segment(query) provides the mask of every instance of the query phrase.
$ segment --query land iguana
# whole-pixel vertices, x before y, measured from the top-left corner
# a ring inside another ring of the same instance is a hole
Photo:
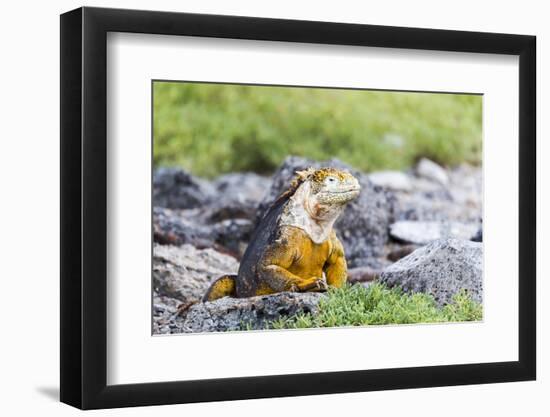
[[[211,301],[226,296],[241,298],[287,291],[303,292],[308,291],[325,291],[329,286],[340,287],[347,281],[347,268],[343,246],[332,227],[347,203],[359,196],[360,186],[356,178],[346,171],[333,168],[310,169],[304,171],[299,171],[289,187],[270,207],[259,223],[243,256],[237,275],[225,275],[215,280],[203,297],[203,301]]]

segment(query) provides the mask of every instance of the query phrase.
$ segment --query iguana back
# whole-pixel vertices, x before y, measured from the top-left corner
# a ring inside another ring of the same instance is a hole
[[[268,209],[256,228],[251,238],[251,240],[242,258],[236,280],[236,297],[249,297],[255,295],[257,289],[259,284],[256,268],[265,250],[268,246],[276,237],[278,230],[278,222],[285,205],[287,203],[290,196],[287,195],[280,198]]]

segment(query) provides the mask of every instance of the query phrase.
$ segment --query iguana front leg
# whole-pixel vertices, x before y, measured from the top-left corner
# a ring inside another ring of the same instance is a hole
[[[324,270],[325,272],[327,283],[330,286],[338,288],[342,287],[347,282],[347,266],[345,258],[343,246],[335,234],[331,237],[333,247],[330,255],[325,264]]]
[[[269,286],[274,292],[291,291],[318,291],[326,289],[326,284],[321,277],[315,277],[303,278],[292,273],[288,270],[298,255],[296,248],[297,244],[286,239],[279,239],[267,250],[259,264],[257,270],[260,280]]]
[[[275,292],[288,291],[294,291],[298,292],[311,291],[321,291],[326,290],[327,286],[322,278],[313,277],[306,279],[304,279],[292,273],[282,266],[271,264],[261,269],[262,278]]]

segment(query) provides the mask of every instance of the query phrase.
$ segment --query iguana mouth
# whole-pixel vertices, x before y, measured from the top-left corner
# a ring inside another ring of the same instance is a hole
[[[342,196],[351,195],[353,196],[360,193],[360,187],[350,187],[350,188],[342,190],[328,190],[322,191],[318,194],[321,196]]]
[[[359,192],[360,190],[360,188],[359,187],[355,187],[349,189],[337,191],[325,191],[321,193],[334,194],[345,194],[355,192]]]
[[[345,190],[323,191],[318,194],[318,198],[320,203],[325,204],[344,204],[354,199],[359,195],[360,191],[360,187],[353,187]]]

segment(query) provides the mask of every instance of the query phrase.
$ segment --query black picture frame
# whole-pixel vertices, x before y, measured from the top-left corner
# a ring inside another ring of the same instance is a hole
[[[275,397],[532,380],[536,377],[536,147],[535,139],[536,75],[536,38],[532,36],[273,19],[83,7],[61,15],[61,306],[61,401],[79,408],[88,409]],[[267,376],[107,386],[107,318],[106,309],[107,287],[107,181],[106,40],[108,32],[121,32],[277,41],[514,55],[519,56],[519,304],[519,361],[506,362]]]

